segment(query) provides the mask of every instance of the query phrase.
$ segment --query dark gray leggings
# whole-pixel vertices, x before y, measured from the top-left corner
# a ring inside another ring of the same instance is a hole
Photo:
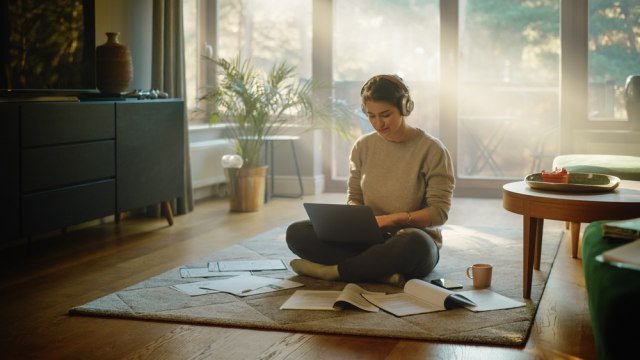
[[[435,267],[439,260],[439,251],[433,239],[424,231],[414,228],[407,228],[399,230],[383,243],[374,245],[347,244],[322,241],[316,235],[310,221],[304,220],[293,223],[287,228],[286,241],[290,250],[299,257],[317,263],[328,265],[338,265],[338,270],[342,281],[353,282],[383,279],[396,273],[402,274],[406,279],[423,278],[429,274]]]

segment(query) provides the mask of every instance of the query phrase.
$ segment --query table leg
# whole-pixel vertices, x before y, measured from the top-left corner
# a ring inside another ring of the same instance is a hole
[[[297,158],[295,146],[294,141],[290,141],[291,148],[296,169],[296,173],[298,177],[298,179],[300,191],[299,197],[302,198],[304,194],[304,190],[300,169]]]
[[[273,140],[268,142],[270,158],[269,161],[270,169],[270,182],[269,201],[271,198],[274,194],[274,183],[275,173],[274,152],[274,144]]]
[[[570,227],[570,231],[572,244],[571,252],[572,250],[572,258],[577,258],[578,247],[579,243],[580,227],[580,223],[578,222],[571,222]]]
[[[534,258],[536,251],[535,247],[537,240],[537,232],[539,225],[539,219],[525,215],[523,218],[523,298],[530,299],[531,291]]]
[[[265,178],[265,194],[264,203],[270,201],[273,195],[274,185],[274,175],[275,171],[274,166],[274,156],[273,151],[274,153],[273,141],[266,141],[264,150],[265,154],[265,162],[268,167],[268,178]]]
[[[543,227],[544,223],[544,219],[537,219],[537,225],[535,231],[536,231],[535,240],[535,251],[534,264],[533,266],[535,270],[540,270],[541,255],[542,239]]]

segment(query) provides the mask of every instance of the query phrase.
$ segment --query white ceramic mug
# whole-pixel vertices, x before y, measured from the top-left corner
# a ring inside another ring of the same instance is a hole
[[[466,276],[473,280],[473,286],[476,288],[486,288],[491,286],[492,270],[492,265],[488,264],[474,264],[466,269]]]

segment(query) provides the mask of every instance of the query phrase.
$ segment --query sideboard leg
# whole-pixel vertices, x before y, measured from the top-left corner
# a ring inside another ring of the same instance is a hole
[[[171,205],[169,201],[166,201],[162,202],[163,209],[165,213],[166,218],[169,225],[172,226],[174,222],[173,217],[173,215]]]

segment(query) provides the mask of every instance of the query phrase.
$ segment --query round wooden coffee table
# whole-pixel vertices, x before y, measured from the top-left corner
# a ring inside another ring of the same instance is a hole
[[[617,188],[613,191],[601,193],[578,193],[547,191],[539,190],[530,188],[525,181],[508,183],[503,186],[503,206],[506,210],[523,215],[523,298],[530,298],[533,269],[540,270],[540,256],[543,225],[544,219],[566,221],[578,225],[571,228],[579,230],[579,224],[592,222],[598,220],[616,220],[640,217],[640,181],[634,181],[622,180]],[[578,245],[578,236],[572,236],[572,255],[576,258]]]

